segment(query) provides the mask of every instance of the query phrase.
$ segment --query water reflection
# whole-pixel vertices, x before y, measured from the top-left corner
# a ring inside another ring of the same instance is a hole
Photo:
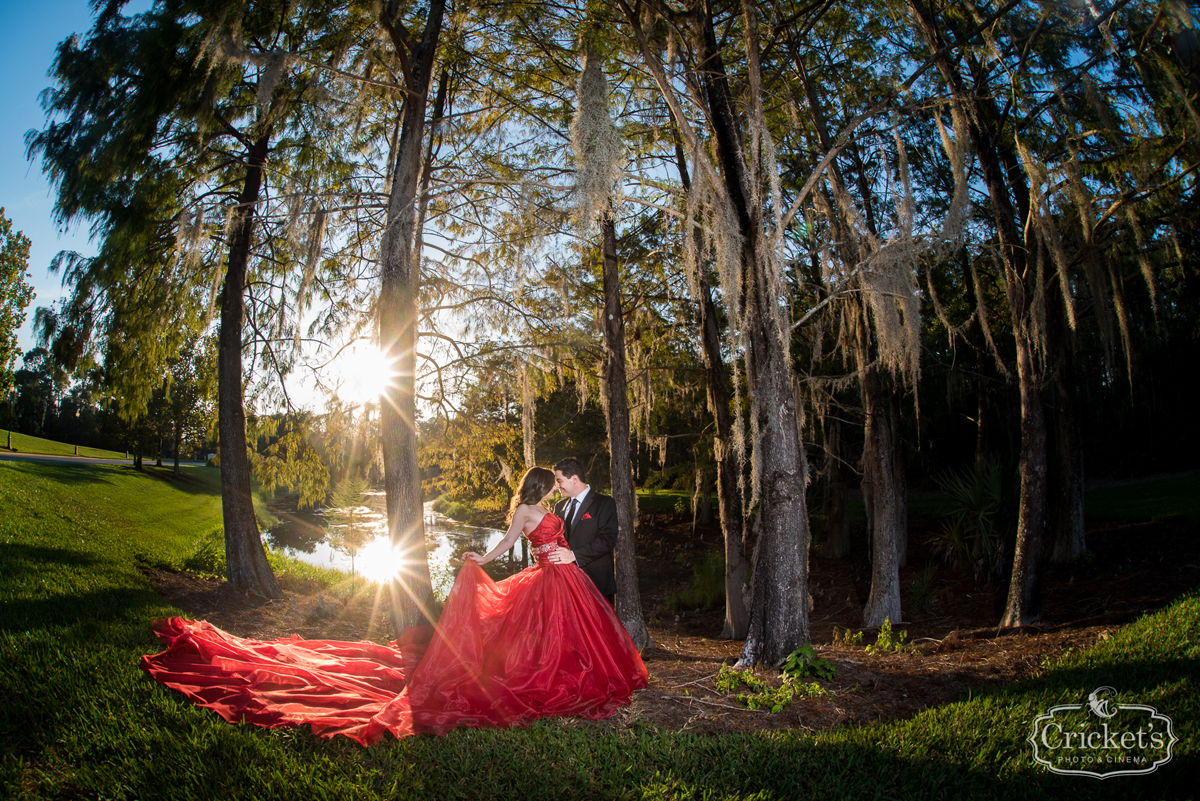
[[[319,510],[288,510],[272,507],[280,522],[265,533],[265,541],[274,548],[282,549],[287,555],[317,566],[358,574],[377,582],[387,581],[400,566],[393,552],[387,535],[385,494],[381,492],[364,493],[362,506]],[[424,516],[428,560],[435,596],[444,600],[460,565],[462,554],[469,551],[485,553],[501,541],[504,531],[459,523],[433,511],[430,504],[425,504]],[[522,567],[522,548],[517,546],[513,561],[503,557],[487,567],[493,575],[505,575]]]

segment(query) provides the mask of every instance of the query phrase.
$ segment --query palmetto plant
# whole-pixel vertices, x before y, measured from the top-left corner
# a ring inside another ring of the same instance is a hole
[[[973,564],[977,578],[1000,564],[1008,518],[1005,507],[1001,466],[997,464],[985,463],[959,473],[945,472],[934,480],[948,496],[948,512],[939,531],[932,538],[933,549],[948,564],[959,567]]]

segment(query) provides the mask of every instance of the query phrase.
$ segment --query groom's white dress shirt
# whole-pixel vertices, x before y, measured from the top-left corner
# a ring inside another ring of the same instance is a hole
[[[577,521],[580,511],[584,505],[584,501],[590,491],[590,487],[585,487],[568,505],[568,519],[566,522],[569,527],[573,527]],[[574,504],[573,508],[570,504]]]

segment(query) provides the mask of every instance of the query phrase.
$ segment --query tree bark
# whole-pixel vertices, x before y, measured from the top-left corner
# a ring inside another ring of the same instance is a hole
[[[718,514],[723,535],[725,572],[725,617],[720,639],[744,639],[748,630],[749,614],[745,601],[747,574],[742,508],[738,486],[738,462],[733,442],[733,428],[715,304],[707,277],[702,270],[698,283],[700,288],[699,319],[703,357],[705,366],[707,403],[714,418],[714,454],[717,476]]]
[[[749,626],[749,615],[746,603],[746,552],[740,493],[738,489],[738,462],[733,442],[733,426],[716,308],[707,270],[697,263],[697,324],[705,370],[707,403],[714,420],[714,456],[717,474],[718,512],[723,535],[724,551],[726,612],[720,639],[744,639]],[[685,191],[690,189],[690,179],[683,147],[676,139],[677,164]],[[699,238],[699,231],[692,231],[688,235]],[[697,243],[695,250],[698,254],[702,250]]]
[[[712,519],[711,499],[712,485],[711,474],[707,468],[698,466],[695,470],[693,505],[693,535],[699,526],[711,523]]]
[[[536,465],[535,428],[536,400],[533,393],[530,374],[532,369],[528,363],[523,365],[522,376],[522,429],[523,453],[526,471]]]
[[[751,594],[750,622],[739,665],[780,665],[794,649],[809,641],[808,555],[810,536],[805,492],[807,464],[797,433],[797,414],[792,387],[791,363],[780,340],[781,332],[771,324],[770,295],[765,284],[771,279],[756,261],[749,262],[754,268],[751,303],[745,323],[750,329],[749,379],[752,387],[751,410],[760,433],[755,443],[761,468],[759,479],[761,499]]]
[[[1035,361],[1030,335],[1016,337],[1018,375],[1021,406],[1020,495],[1017,537],[1010,588],[1000,626],[1024,626],[1041,618],[1041,590],[1047,473],[1046,454],[1046,430],[1039,381],[1033,374]]]
[[[891,475],[894,489],[894,518],[893,529],[896,543],[897,567],[906,567],[908,539],[907,533],[907,487],[903,446],[899,392],[898,388],[892,387],[889,393],[891,439],[892,443],[891,459],[892,465]]]
[[[823,418],[823,427],[825,459],[825,501],[826,521],[822,555],[828,558],[845,559],[851,551],[850,530],[847,503],[847,488],[844,463],[842,458],[841,421],[828,414]]]
[[[854,313],[856,331],[854,348],[861,376],[860,382],[865,414],[864,445],[864,470],[871,484],[870,505],[872,581],[868,600],[863,613],[863,626],[869,628],[881,626],[885,620],[895,623],[902,622],[898,572],[897,523],[892,421],[892,411],[877,365],[872,365],[868,313],[864,294]]]
[[[283,596],[267,561],[253,507],[251,472],[248,451],[243,391],[242,357],[245,287],[256,205],[259,198],[269,149],[269,138],[264,134],[249,146],[246,179],[232,220],[229,255],[222,295],[218,342],[218,410],[219,444],[227,581],[240,590],[271,598]]]
[[[903,485],[903,463],[899,437],[900,419],[896,391],[871,364],[873,359],[866,287],[859,287],[864,291],[850,305],[856,328],[854,351],[861,376],[860,385],[866,414],[863,456],[863,500],[866,508],[869,548],[872,558],[872,583],[868,603],[864,611],[864,626],[881,626],[884,619],[900,623],[899,567],[905,563],[907,546],[906,496]],[[793,59],[801,80],[819,144],[827,151],[834,146],[816,89],[798,53],[793,50]],[[851,226],[836,215],[837,202],[829,202],[831,227],[836,231],[842,260],[847,266],[862,262],[863,255]],[[866,209],[867,228],[873,236],[878,236],[871,199],[871,189],[857,151],[851,149],[858,171],[859,191]],[[845,182],[836,162],[830,165],[830,181],[836,194],[845,194]]]
[[[615,566],[617,587],[616,612],[639,651],[649,646],[651,641],[644,622],[636,565],[635,528],[635,500],[629,442],[630,431],[625,359],[625,337],[614,219],[607,215],[601,224],[605,310],[605,370],[607,401],[606,417],[608,426],[612,493],[617,508],[618,534],[615,552]]]
[[[748,336],[747,371],[751,409],[757,433],[755,445],[761,503],[751,591],[750,619],[739,665],[780,665],[795,648],[809,641],[808,574],[809,525],[805,494],[807,465],[799,439],[787,336],[778,323],[776,291],[759,245],[762,234],[762,209],[752,203],[737,114],[716,39],[711,6],[705,1],[701,7],[703,62],[699,69],[709,108],[717,159],[742,239],[741,265],[745,295],[743,321]]]
[[[729,87],[714,31],[712,11],[706,0],[697,0],[686,19],[698,25],[699,62],[694,72],[706,104],[706,117],[714,135],[711,145],[724,188],[716,202],[725,207],[717,211],[735,217],[742,240],[739,257],[742,306],[734,309],[745,337],[748,386],[752,388],[750,408],[757,436],[754,441],[757,485],[761,494],[750,621],[739,664],[780,664],[796,647],[809,641],[808,596],[808,559],[809,533],[805,491],[807,464],[798,438],[789,346],[790,335],[780,320],[780,295],[758,244],[763,236],[761,207],[754,201],[739,129],[739,118]],[[639,14],[624,0],[617,0],[661,91],[677,116],[681,113],[672,83],[650,48]],[[697,158],[703,158],[707,145],[677,117]],[[752,31],[748,39],[748,53],[757,64],[757,45]],[[752,10],[747,8],[747,21],[754,22]]]
[[[180,451],[182,439],[182,426],[180,421],[177,417],[174,423],[174,453],[173,474],[178,476],[180,472]]]
[[[1041,397],[1042,373],[1037,356],[1039,346],[1031,300],[1036,292],[1037,271],[1028,268],[1027,256],[1037,244],[1021,234],[1020,222],[1029,219],[1029,192],[1017,159],[1011,149],[982,66],[966,54],[966,62],[973,73],[974,89],[969,92],[956,65],[942,48],[941,38],[932,14],[922,0],[908,0],[942,76],[967,112],[967,133],[977,157],[992,206],[1016,353],[1018,387],[1021,411],[1020,490],[1017,538],[1010,589],[1000,626],[1028,625],[1041,617],[1041,585],[1047,489],[1046,425]]]
[[[1053,360],[1054,405],[1052,410],[1054,430],[1055,507],[1052,522],[1052,539],[1049,559],[1053,564],[1069,564],[1087,549],[1084,520],[1084,487],[1083,454],[1075,394],[1075,359],[1062,303],[1051,300],[1047,313],[1050,355]]]
[[[425,546],[422,494],[417,452],[415,386],[420,253],[417,248],[416,201],[421,172],[427,101],[445,9],[444,0],[432,0],[420,41],[409,41],[402,26],[396,24],[397,4],[388,2],[380,11],[380,23],[408,68],[404,70],[406,94],[388,205],[387,224],[381,243],[381,286],[379,304],[380,346],[395,375],[385,388],[381,412],[381,434],[389,534],[393,550],[401,566],[391,584],[392,619],[397,636],[404,628],[432,620],[432,589]]]

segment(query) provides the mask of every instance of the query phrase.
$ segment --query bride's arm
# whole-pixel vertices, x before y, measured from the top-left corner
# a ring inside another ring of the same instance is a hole
[[[483,557],[471,551],[463,555],[464,560],[471,559],[480,565],[491,561],[512,547],[520,536],[530,516],[530,507],[522,505],[517,508],[510,526],[504,538]]]

